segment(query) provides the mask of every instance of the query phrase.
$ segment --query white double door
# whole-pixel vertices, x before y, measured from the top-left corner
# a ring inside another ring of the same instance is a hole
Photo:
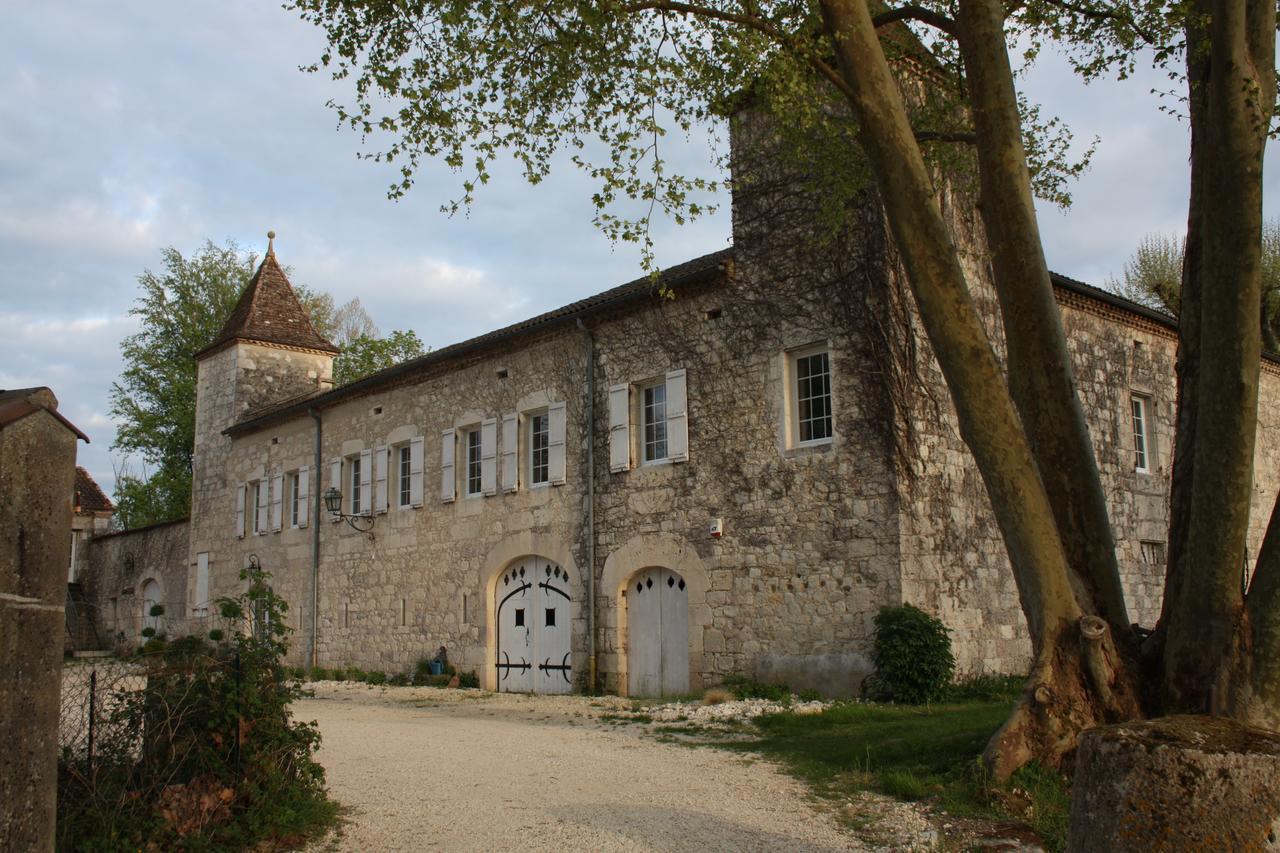
[[[649,568],[637,574],[627,587],[628,627],[628,691],[631,696],[651,697],[686,693],[689,689],[688,596],[685,582],[680,575],[666,568]]]
[[[500,692],[569,693],[574,685],[571,664],[572,588],[568,573],[556,563],[541,557],[531,556],[513,563],[498,580],[496,589],[497,637],[497,681]]]

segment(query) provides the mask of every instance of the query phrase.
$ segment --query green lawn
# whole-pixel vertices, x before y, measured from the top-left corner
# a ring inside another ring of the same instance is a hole
[[[759,753],[777,761],[823,796],[834,797],[869,789],[903,799],[929,800],[954,816],[1023,822],[1040,834],[1050,849],[1064,848],[1069,799],[1066,782],[1056,773],[1033,767],[1020,771],[1006,787],[992,787],[982,772],[978,759],[987,741],[1007,716],[1013,700],[1005,696],[926,706],[899,706],[840,702],[819,715],[778,714],[758,719],[758,741],[724,744],[725,748]]]

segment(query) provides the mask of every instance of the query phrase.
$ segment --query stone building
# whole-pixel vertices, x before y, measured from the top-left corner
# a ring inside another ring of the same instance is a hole
[[[140,589],[144,561],[169,612],[199,626],[215,599],[240,589],[239,572],[255,554],[290,607],[294,663],[397,671],[441,646],[489,688],[556,692],[592,684],[628,694],[683,693],[739,672],[831,693],[855,692],[868,671],[872,619],[882,605],[911,601],[949,625],[963,672],[1018,672],[1027,665],[1029,645],[1011,572],[978,472],[958,433],[948,394],[915,315],[875,194],[858,195],[841,234],[818,237],[809,200],[782,173],[737,159],[732,247],[669,269],[658,286],[646,277],[337,388],[331,387],[333,348],[310,325],[270,247],[219,338],[199,355],[192,521],[127,540],[151,555],[101,589]],[[1059,275],[1054,281],[1108,496],[1133,619],[1151,626],[1159,613],[1173,428],[1175,327],[1169,317]],[[1256,551],[1275,493],[1278,364],[1264,363],[1252,550]],[[999,348],[999,321],[976,214],[957,196],[946,205],[962,246],[970,282]],[[735,125],[735,151],[762,150],[750,124]],[[326,492],[340,501],[340,516],[324,508]]]

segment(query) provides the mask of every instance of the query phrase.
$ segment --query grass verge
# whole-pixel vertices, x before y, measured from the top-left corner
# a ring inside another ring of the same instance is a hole
[[[954,817],[1026,824],[1053,850],[1064,850],[1069,800],[1067,783],[1058,773],[1034,766],[1020,770],[1006,786],[993,786],[977,761],[989,738],[1005,719],[1013,702],[1007,697],[962,700],[930,706],[898,706],[840,702],[820,714],[798,715],[789,712],[757,718],[758,740],[722,744],[723,748],[764,754],[810,785],[820,796],[837,797],[860,791],[874,791],[901,799],[930,801]]]

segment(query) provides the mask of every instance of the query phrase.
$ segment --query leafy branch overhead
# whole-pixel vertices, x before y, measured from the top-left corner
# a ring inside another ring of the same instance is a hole
[[[329,46],[309,71],[325,70],[354,88],[351,102],[330,101],[340,120],[375,148],[362,156],[399,168],[388,195],[396,199],[410,190],[420,169],[439,161],[461,176],[461,194],[443,207],[450,214],[470,204],[500,156],[512,156],[528,182],[538,183],[566,159],[595,179],[596,222],[611,239],[640,242],[648,250],[650,221],[658,213],[680,223],[713,211],[729,157],[719,140],[724,118],[745,104],[768,111],[792,143],[802,143],[812,182],[843,198],[867,184],[865,167],[846,152],[860,132],[846,111],[831,108],[844,83],[822,33],[824,24],[815,5],[800,3],[590,2],[563,0],[534,4],[498,2],[425,2],[410,6],[295,0],[289,6],[325,31]],[[892,61],[929,69],[930,82],[913,104],[912,118],[919,138],[928,141],[932,158],[953,166],[967,162],[972,129],[956,106],[965,86],[947,3],[923,3],[881,13]],[[1092,147],[1072,158],[1071,132],[1030,104],[1022,106],[1037,193],[1059,204],[1069,204],[1068,180],[1085,169]],[[710,169],[686,173],[671,168],[669,145],[710,138]]]

